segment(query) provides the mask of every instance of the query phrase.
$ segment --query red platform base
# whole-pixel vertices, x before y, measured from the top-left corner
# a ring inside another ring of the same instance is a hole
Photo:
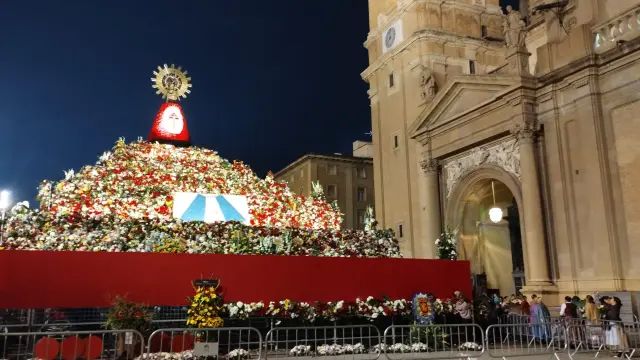
[[[422,260],[418,259],[374,259],[278,256],[164,254],[154,253],[58,252],[38,251],[0,251],[0,308],[93,307],[107,307],[116,295],[124,295],[130,300],[150,305],[185,305],[187,297],[193,295],[192,280],[202,278],[219,278],[226,301],[273,301],[287,298],[298,301],[322,301],[353,300],[357,297],[380,296],[410,299],[416,292],[429,292],[439,297],[449,297],[456,289],[471,295],[470,267],[467,261]]]

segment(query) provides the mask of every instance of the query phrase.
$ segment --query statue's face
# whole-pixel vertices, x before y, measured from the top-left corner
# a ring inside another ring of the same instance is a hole
[[[182,131],[184,126],[183,117],[178,107],[177,106],[169,105],[164,111],[161,116],[161,120],[159,126],[160,130],[166,133],[174,135],[180,134]]]
[[[506,12],[511,12],[513,9],[511,5],[507,5],[506,10],[508,11]]]

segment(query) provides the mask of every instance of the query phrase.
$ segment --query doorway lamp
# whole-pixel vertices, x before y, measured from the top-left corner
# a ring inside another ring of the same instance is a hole
[[[503,218],[503,212],[501,208],[496,206],[495,195],[494,181],[492,179],[491,183],[493,200],[493,206],[489,211],[489,216],[490,220],[494,223],[496,223],[500,222]]]

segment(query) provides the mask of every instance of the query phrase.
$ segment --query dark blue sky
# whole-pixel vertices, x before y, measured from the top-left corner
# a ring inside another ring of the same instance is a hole
[[[358,75],[367,66],[367,56],[362,44],[369,28],[366,0],[278,1],[233,1],[229,0],[187,1],[65,1],[4,1],[0,13],[0,65],[3,81],[0,90],[0,187],[12,189],[16,198],[32,200],[41,179],[60,179],[64,170],[92,163],[122,135],[130,140],[147,134],[154,116],[162,101],[151,88],[150,76],[155,67],[163,63],[181,64],[193,77],[193,94],[183,102],[193,143],[219,151],[226,158],[243,160],[262,175],[269,169],[278,170],[305,152],[348,152],[354,139],[368,137],[363,134],[370,129],[367,87]]]
[[[91,1],[84,0],[44,1],[2,1],[0,15],[0,189],[11,189],[16,200],[34,198],[40,179],[61,179],[64,170],[92,163],[122,135],[129,141],[147,134],[161,100],[150,87],[151,73],[158,64],[175,63],[187,69],[193,78],[193,92],[183,103],[193,143],[219,151],[226,158],[243,160],[261,175],[270,169],[277,171],[304,153],[350,153],[352,140],[369,138],[364,134],[370,130],[369,107],[365,84],[358,75],[367,66],[367,55],[363,45],[368,29],[367,0],[295,0]]]

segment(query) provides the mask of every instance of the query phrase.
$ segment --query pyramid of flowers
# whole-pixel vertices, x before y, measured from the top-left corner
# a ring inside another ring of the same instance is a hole
[[[5,236],[0,248],[21,249],[116,251],[146,251],[208,253],[315,255],[326,256],[399,256],[398,245],[391,232],[378,230],[370,231],[340,230],[342,215],[337,207],[324,200],[322,196],[305,197],[293,193],[285,183],[276,182],[270,174],[264,179],[258,178],[247,165],[237,161],[229,162],[211,150],[195,147],[177,147],[173,145],[139,141],[128,144],[121,138],[111,151],[103,154],[95,165],[85,166],[77,172],[67,171],[64,179],[57,182],[43,181],[39,189],[40,210],[16,209],[9,220]],[[248,202],[251,226],[230,222],[207,224],[199,222],[183,222],[172,217],[173,197],[174,192],[245,195]]]
[[[119,219],[151,219],[172,220],[172,194],[176,192],[191,192],[211,194],[228,194],[243,195],[247,197],[251,219],[251,225],[258,226],[306,228],[311,229],[340,229],[341,213],[324,200],[296,195],[283,183],[275,181],[270,175],[263,179],[258,178],[249,167],[239,161],[229,162],[214,151],[196,147],[177,147],[172,145],[139,141],[127,145],[121,138],[112,150],[103,154],[96,165],[83,167],[78,173],[67,172],[65,179],[53,184],[45,182],[40,186],[39,197],[42,210],[66,217],[72,222],[78,219],[100,219],[106,216],[113,216]]]

